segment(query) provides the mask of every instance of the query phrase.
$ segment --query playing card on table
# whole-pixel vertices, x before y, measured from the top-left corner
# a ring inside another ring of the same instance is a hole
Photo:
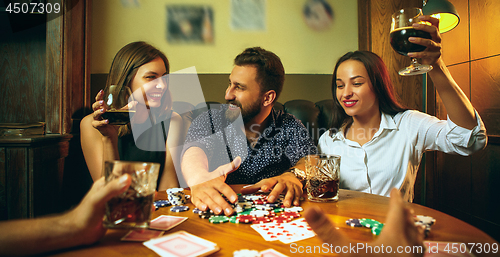
[[[209,241],[193,235],[185,231],[180,231],[175,233],[174,233],[144,242],[143,244],[161,256],[176,257],[184,257],[205,256],[215,252],[219,250],[219,247],[214,243]]]
[[[187,217],[172,216],[166,215],[161,215],[150,222],[150,224],[149,228],[159,230],[168,230],[178,225],[187,219]]]
[[[274,223],[270,223],[256,224],[250,226],[255,230],[267,241],[272,241],[279,240],[284,243],[287,244],[315,236],[315,234],[312,230],[307,223],[304,218],[299,219],[288,223],[284,223],[278,224]]]
[[[131,230],[120,240],[125,241],[146,241],[160,236],[163,235],[164,231],[151,230],[145,229],[141,229],[143,230]]]
[[[289,231],[288,235],[284,235],[278,239],[283,243],[288,244],[305,239],[310,238],[315,236],[315,234],[304,218],[302,218],[293,221],[289,223],[284,223],[284,228],[288,231]],[[289,234],[293,234],[291,235],[289,237]]]
[[[274,241],[279,240],[279,237],[286,233],[288,233],[287,232],[283,226],[283,224],[268,223],[265,223],[261,224],[254,224],[250,226],[255,230],[267,241]]]

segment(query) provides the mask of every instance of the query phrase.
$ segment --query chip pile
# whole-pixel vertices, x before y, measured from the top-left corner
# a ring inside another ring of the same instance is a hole
[[[171,203],[167,200],[158,200],[154,202],[155,210],[157,210],[162,207],[166,207],[171,205]]]
[[[198,214],[200,218],[208,219],[210,223],[219,224],[228,222],[236,224],[259,224],[272,222],[277,223],[287,223],[301,216],[299,212],[303,210],[302,208],[297,206],[288,208],[285,208],[282,202],[284,197],[282,196],[273,203],[267,202],[267,194],[252,194],[244,195],[238,194],[238,199],[236,203],[231,204],[236,213],[229,217],[222,215],[215,215],[212,210],[202,211],[196,207],[192,212]]]
[[[351,219],[347,219],[346,222],[347,225],[353,227],[361,227],[370,228],[372,235],[379,235],[384,227],[384,224],[376,220],[364,218],[360,219],[353,218]],[[430,234],[431,226],[437,221],[433,217],[421,215],[417,215],[414,217],[415,221],[415,225],[421,226],[425,226],[425,238]]]
[[[353,219],[348,219],[346,220],[346,224],[352,227],[361,227],[368,228],[370,229],[372,234],[375,235],[379,235],[381,232],[384,225],[384,224],[376,220],[372,219],[362,218],[363,219],[351,218]]]
[[[170,211],[175,212],[181,212],[189,210],[189,207],[184,205],[185,203],[186,205],[188,198],[189,200],[189,195],[186,195],[183,188],[171,188],[166,190],[168,196],[168,200],[163,200],[155,201],[155,206],[157,210],[160,207],[164,207],[166,206],[173,205],[170,209]]]
[[[432,225],[435,224],[436,220],[433,217],[421,215],[417,215],[414,217],[415,221],[415,225],[420,226],[424,226],[425,228],[424,232],[426,237],[430,234],[431,228]]]

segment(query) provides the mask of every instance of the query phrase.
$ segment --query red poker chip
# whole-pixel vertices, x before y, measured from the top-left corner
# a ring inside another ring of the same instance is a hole
[[[268,203],[262,200],[254,200],[253,203],[257,205],[262,205],[266,203]]]
[[[285,216],[289,217],[293,219],[293,218],[297,218],[301,216],[299,212],[284,212],[279,216]]]
[[[250,223],[255,220],[256,220],[256,217],[251,215],[240,215],[236,218],[239,223]]]
[[[278,217],[274,217],[273,220],[274,223],[287,223],[291,221],[291,218],[290,218],[286,216],[280,216]]]
[[[271,220],[267,217],[256,217],[258,218],[254,218],[256,219],[251,222],[254,224],[259,224],[271,222]]]

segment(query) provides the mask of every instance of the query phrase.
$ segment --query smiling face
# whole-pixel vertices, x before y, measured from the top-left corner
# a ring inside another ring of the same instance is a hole
[[[374,115],[379,112],[379,104],[378,99],[373,90],[373,87],[365,67],[362,62],[355,60],[347,60],[339,65],[337,72],[336,85],[337,85],[336,92],[336,96],[347,115],[355,118],[370,115]]]
[[[240,111],[245,124],[260,113],[261,109],[262,96],[260,86],[256,81],[257,71],[256,67],[249,65],[243,66],[235,66],[232,71],[229,78],[229,84],[226,90],[225,100],[230,105],[226,113],[226,117],[230,120],[234,120],[238,116]]]
[[[162,77],[167,74],[167,72],[165,64],[162,58],[158,57],[152,61],[140,66],[131,83],[130,87],[133,93],[134,99],[136,101],[140,104],[143,104],[151,108],[156,108],[161,106],[161,101],[164,93],[167,88],[166,77]]]

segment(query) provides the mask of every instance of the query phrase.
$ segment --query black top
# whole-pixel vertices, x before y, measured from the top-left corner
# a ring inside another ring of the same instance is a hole
[[[170,123],[170,119],[166,119],[166,120],[152,126],[148,126],[143,124],[138,127],[132,127],[132,133],[118,138],[118,151],[121,160],[131,161],[150,162],[160,163],[160,171],[158,177],[158,182],[160,179],[164,170],[166,154],[165,150],[165,145],[168,133]],[[136,136],[138,140],[134,140]]]

